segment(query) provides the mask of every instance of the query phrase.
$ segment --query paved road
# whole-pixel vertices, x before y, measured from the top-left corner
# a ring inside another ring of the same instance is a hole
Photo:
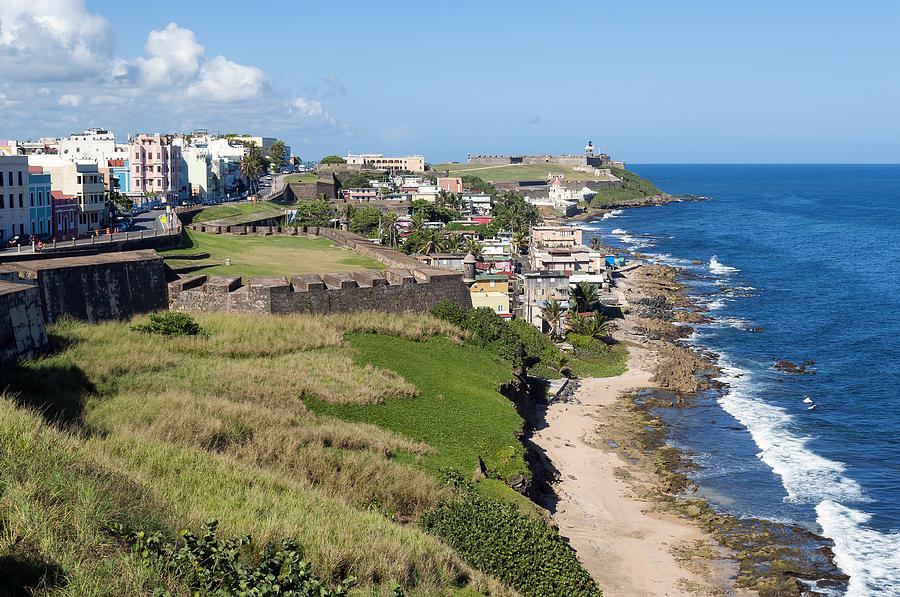
[[[132,226],[127,230],[132,231],[162,229],[164,225],[161,223],[160,216],[165,215],[165,209],[155,209],[139,215],[133,218]]]

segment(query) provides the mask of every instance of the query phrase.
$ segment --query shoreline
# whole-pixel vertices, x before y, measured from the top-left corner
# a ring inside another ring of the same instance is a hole
[[[637,596],[666,595],[672,596],[721,595],[756,595],[753,591],[735,590],[734,583],[740,568],[731,553],[694,522],[658,506],[648,495],[659,480],[636,469],[622,452],[603,442],[599,431],[610,408],[626,416],[621,397],[627,392],[658,387],[653,378],[662,358],[650,343],[641,346],[629,339],[637,317],[626,314],[626,319],[615,334],[617,340],[628,342],[628,371],[615,377],[580,379],[572,401],[539,405],[536,413],[537,423],[528,438],[540,466],[541,488],[539,503],[548,510],[561,535],[566,537],[587,570],[607,594]],[[636,292],[633,281],[627,275],[617,281],[617,288],[624,293]],[[640,496],[635,483],[647,486]]]
[[[709,397],[704,391],[728,388],[716,379],[719,374],[716,355],[701,347],[688,348],[678,343],[683,324],[704,321],[705,310],[692,302],[679,280],[679,269],[645,263],[618,274],[616,291],[631,302],[631,311],[611,323],[614,338],[629,347],[628,371],[617,377],[581,379],[571,402],[537,406],[536,423],[528,439],[536,461],[537,501],[550,512],[552,519],[599,585],[611,595],[820,595],[814,587],[836,586],[847,578],[835,566],[829,540],[796,526],[757,519],[739,519],[715,510],[703,499],[689,497],[694,484],[687,475],[694,463],[666,443],[667,425],[651,409],[675,406],[689,407]],[[658,314],[673,312],[682,315],[669,322]]]

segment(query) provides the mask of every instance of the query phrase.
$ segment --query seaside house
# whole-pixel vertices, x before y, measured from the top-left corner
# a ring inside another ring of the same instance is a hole
[[[153,193],[164,203],[179,204],[182,191],[182,180],[181,147],[174,143],[172,135],[151,135],[141,134],[132,140],[129,150],[129,158],[131,170],[131,192],[145,195]],[[187,192],[187,182],[184,180],[184,191]]]
[[[511,318],[509,290],[509,277],[505,275],[477,275],[474,283],[470,288],[470,292],[473,308],[487,307],[499,315]]]
[[[548,248],[561,248],[572,247],[582,245],[583,241],[583,229],[575,227],[564,227],[536,226],[532,228],[531,246],[535,247]]]
[[[569,289],[569,276],[562,272],[554,271],[528,272],[522,276],[523,294],[523,319],[545,332],[550,329],[541,317],[541,309],[550,301],[555,300],[560,302],[564,308],[568,307]]]
[[[63,240],[73,238],[78,235],[78,205],[75,195],[66,195],[57,190],[51,190],[51,210],[53,226],[52,231],[53,237],[58,240]]]

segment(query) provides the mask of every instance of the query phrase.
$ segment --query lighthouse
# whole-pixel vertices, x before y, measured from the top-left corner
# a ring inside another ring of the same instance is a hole
[[[593,142],[589,140],[588,144],[585,147],[585,155],[588,156],[594,156],[594,147],[592,143]]]

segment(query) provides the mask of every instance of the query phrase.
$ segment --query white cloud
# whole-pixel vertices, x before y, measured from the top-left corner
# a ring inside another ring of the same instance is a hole
[[[345,95],[347,91],[341,80],[336,76],[332,75],[322,79],[326,87],[326,89],[322,97],[328,98],[338,95]]]
[[[63,106],[75,107],[79,106],[81,99],[80,95],[72,94],[64,94],[59,98],[58,103]]]
[[[115,44],[113,28],[106,19],[87,10],[83,0],[1,0],[0,5],[0,77],[19,81],[54,81],[75,80],[104,73],[114,56]]]
[[[266,78],[261,70],[252,66],[244,66],[228,60],[220,55],[202,65],[198,79],[187,88],[187,97],[192,98],[204,99],[217,102],[227,102],[250,99],[260,96],[265,84]]]
[[[201,63],[205,55],[205,48],[197,40],[193,31],[180,27],[173,22],[168,24],[164,30],[154,30],[149,33],[145,46],[148,59],[138,58],[136,62],[141,73],[142,82],[149,87],[160,87],[174,84],[188,80],[195,76],[201,69]],[[118,65],[120,73],[123,65]]]
[[[334,120],[324,108],[321,102],[317,100],[308,99],[303,97],[298,97],[291,102],[292,111],[299,114],[307,120],[313,122],[334,124]]]

